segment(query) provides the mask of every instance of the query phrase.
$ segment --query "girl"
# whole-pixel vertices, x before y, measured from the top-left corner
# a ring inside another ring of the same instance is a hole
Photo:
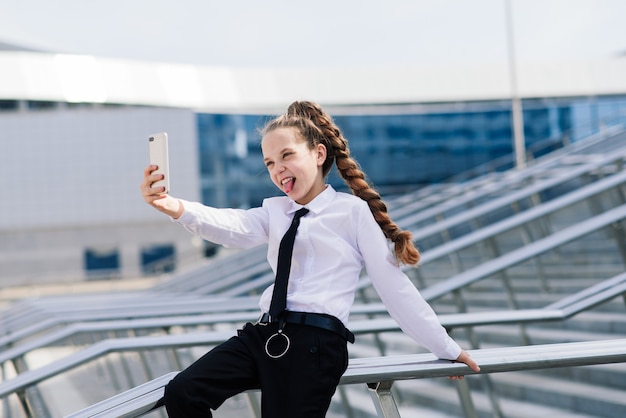
[[[476,373],[480,370],[476,362],[449,337],[433,311],[400,268],[398,263],[417,264],[420,257],[409,232],[401,230],[389,217],[379,194],[371,188],[349,151],[347,141],[331,118],[319,105],[309,102],[294,102],[283,115],[269,122],[264,129],[261,144],[264,161],[272,181],[286,196],[265,199],[261,207],[246,210],[214,208],[174,198],[164,193],[163,187],[151,187],[162,175],[152,174],[156,166],[146,167],[141,188],[145,201],[204,239],[227,246],[245,248],[268,243],[268,260],[273,270],[279,270],[275,284],[264,291],[260,299],[261,319],[255,324],[248,323],[233,338],[213,349],[180,373],[166,386],[164,401],[169,418],[209,417],[228,398],[247,389],[261,389],[263,418],[324,418],[339,380],[348,365],[347,342],[353,342],[353,336],[346,326],[361,270],[365,266],[372,283],[391,315],[409,336],[441,358],[464,363]],[[324,181],[334,163],[355,196],[336,191]],[[298,227],[293,249],[283,249],[282,235],[295,235]],[[394,253],[389,250],[387,238],[394,243]],[[283,278],[286,269],[288,277],[288,289],[281,291],[287,285]]]

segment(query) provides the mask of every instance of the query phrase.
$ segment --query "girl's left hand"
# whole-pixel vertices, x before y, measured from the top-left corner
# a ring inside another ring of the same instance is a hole
[[[466,351],[462,351],[462,352],[459,356],[455,361],[456,362],[462,363],[466,364],[469,368],[475,372],[480,372],[480,368],[478,365],[470,356]],[[449,376],[449,379],[453,380],[462,379],[464,378],[464,375],[456,375],[454,376]]]

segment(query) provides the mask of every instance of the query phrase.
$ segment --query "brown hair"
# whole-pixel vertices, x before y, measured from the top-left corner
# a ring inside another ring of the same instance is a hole
[[[404,264],[418,264],[420,257],[420,253],[413,243],[411,233],[400,229],[389,217],[386,205],[382,200],[380,194],[369,185],[365,178],[365,174],[360,168],[356,160],[351,157],[347,141],[330,116],[316,103],[305,101],[296,101],[291,104],[286,113],[270,121],[263,130],[263,134],[279,128],[295,128],[300,136],[307,141],[311,149],[321,143],[327,148],[327,157],[322,166],[323,176],[327,176],[335,162],[340,175],[355,195],[366,201],[375,219],[388,239],[394,243],[394,248],[397,259]]]

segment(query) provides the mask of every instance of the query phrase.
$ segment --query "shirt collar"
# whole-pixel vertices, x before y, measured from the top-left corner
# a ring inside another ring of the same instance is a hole
[[[291,204],[287,212],[289,214],[293,213],[302,207],[306,207],[310,211],[315,214],[319,213],[323,210],[333,201],[335,197],[337,192],[332,186],[328,184],[325,189],[312,200],[312,201],[305,205],[300,205],[294,201],[291,201]]]

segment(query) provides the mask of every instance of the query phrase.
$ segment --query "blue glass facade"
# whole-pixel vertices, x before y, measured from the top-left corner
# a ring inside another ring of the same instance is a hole
[[[371,181],[382,193],[415,188],[425,184],[442,181],[500,157],[513,154],[510,104],[507,100],[490,102],[437,104],[431,105],[364,106],[359,108],[333,109],[329,111],[349,142],[352,154],[359,162]],[[279,193],[269,179],[262,161],[259,130],[271,116],[262,115],[198,114],[200,161],[202,180],[202,194],[204,203],[215,206],[244,207],[259,205],[263,198]],[[575,141],[619,120],[626,120],[626,96],[576,99],[536,99],[523,101],[524,130],[527,150],[531,150],[547,143],[560,143],[563,137]],[[345,188],[341,179],[333,172],[328,181],[340,190]],[[548,147],[534,154],[548,151]]]

